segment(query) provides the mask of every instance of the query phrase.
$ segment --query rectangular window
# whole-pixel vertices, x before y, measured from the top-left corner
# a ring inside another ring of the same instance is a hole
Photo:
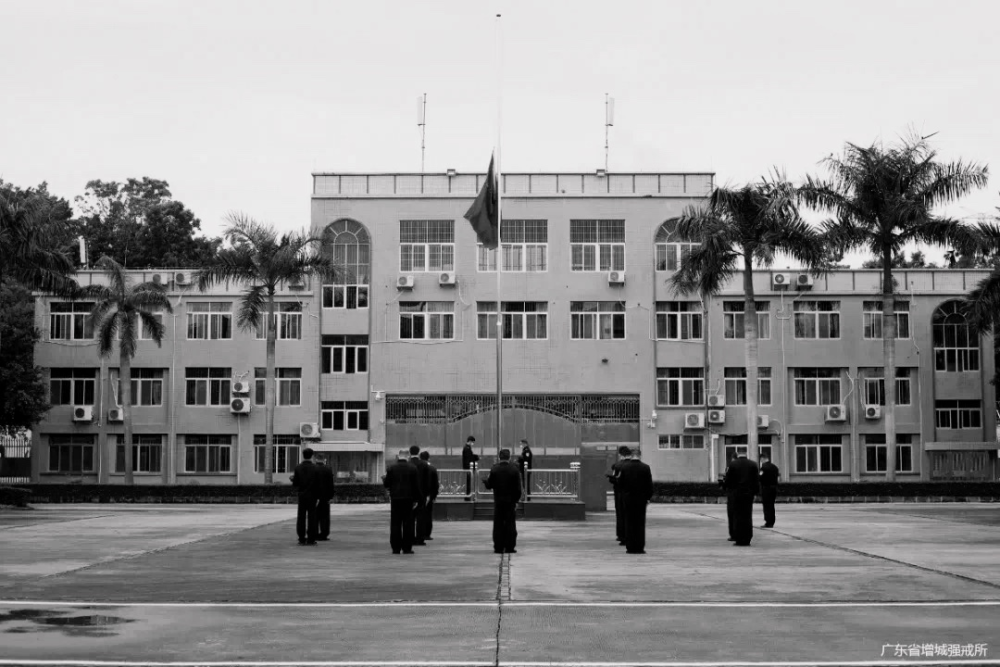
[[[547,302],[502,302],[503,314],[503,339],[540,340],[547,339]],[[481,340],[491,339],[495,340],[497,327],[496,302],[477,302],[477,338]]]
[[[976,400],[939,400],[935,402],[936,429],[966,429],[982,427],[982,413],[981,402]]]
[[[368,372],[368,357],[369,351],[367,335],[322,335],[321,362],[321,372],[325,374],[362,374]]]
[[[887,447],[885,434],[864,434],[866,461],[865,472],[872,473],[885,473],[887,469]],[[913,438],[912,434],[896,434],[897,443],[896,450],[896,472],[908,473],[914,472],[913,461],[913,450],[912,446]]]
[[[723,301],[724,325],[724,339],[745,339],[745,303],[741,301]],[[758,339],[765,340],[770,338],[769,313],[769,302],[755,302],[755,308],[757,312],[758,330]]]
[[[693,249],[701,245],[697,243],[657,243],[655,250],[656,271],[677,271]]]
[[[94,329],[90,314],[95,302],[51,302],[50,307],[50,319],[49,340],[85,340],[94,338]]]
[[[224,367],[193,368],[189,367],[185,369],[186,399],[185,404],[189,406],[228,406],[230,399],[232,368]]]
[[[276,396],[276,406],[299,406],[301,402],[301,368],[275,368]],[[256,367],[254,372],[255,376],[255,405],[262,406],[266,404],[266,367]]]
[[[663,450],[690,449],[704,449],[704,436],[692,434],[676,434],[664,435],[659,435],[658,449]]]
[[[843,473],[842,435],[826,434],[818,435],[793,435],[796,466],[794,470],[798,473]]]
[[[547,220],[502,220],[500,234],[502,245],[502,272],[547,272]],[[496,272],[496,249],[488,249],[477,243],[477,264],[479,272]]]
[[[725,385],[725,397],[727,405],[747,405],[747,369],[743,367],[728,367],[724,369]],[[771,367],[758,367],[758,406],[771,406]]]
[[[454,302],[402,302],[398,303],[400,308],[399,337],[403,340],[454,340],[455,315],[454,310]]]
[[[571,271],[625,271],[625,220],[570,220]]]
[[[95,398],[97,369],[77,368],[51,368],[50,373],[50,404],[55,405],[95,405]]]
[[[794,335],[796,339],[840,339],[840,301],[797,301],[794,305]]]
[[[951,316],[948,321],[934,322],[932,326],[933,330],[933,341],[935,360],[935,370],[941,372],[977,372],[980,368],[980,360],[979,341],[976,335],[971,332],[969,327],[965,320],[959,317]]]
[[[657,368],[657,405],[666,407],[671,406],[683,406],[687,407],[704,406],[704,368]]]
[[[454,220],[401,220],[400,225],[400,271],[404,273],[449,271],[454,270]]]
[[[133,434],[132,439],[133,472],[140,473],[161,473],[163,446],[163,435]],[[124,436],[120,434],[114,436],[116,444],[115,472],[121,473],[125,471],[125,455]]]
[[[702,303],[693,301],[656,302],[656,340],[703,340],[703,318]]]
[[[187,306],[187,340],[232,340],[232,302],[189,302]]]
[[[741,454],[746,455],[749,453],[748,438],[746,434],[740,435],[729,435],[725,436],[724,456],[723,460],[728,462]],[[772,457],[772,434],[759,433],[758,436],[758,458],[768,457],[770,460]]]
[[[885,393],[884,368],[872,368],[868,369],[862,369],[864,378],[864,399],[866,405],[885,405]],[[910,369],[896,367],[896,404],[902,406],[911,405],[911,390]]]
[[[95,435],[73,434],[69,435],[53,434],[48,436],[48,472],[58,473],[78,474],[95,472]]]
[[[322,289],[322,307],[326,309],[367,309],[369,302],[369,285],[324,285]]]
[[[302,339],[302,302],[284,302],[275,304],[276,310],[274,317],[277,322],[276,340]],[[260,340],[266,339],[266,327],[262,326],[266,320],[266,314],[261,315],[261,324],[255,329],[255,339]]]
[[[163,381],[164,373],[163,369],[139,368],[132,368],[131,373],[131,402],[133,406],[160,406],[163,402]],[[112,369],[115,382],[115,404],[121,407],[122,388],[118,369]]]
[[[351,431],[368,430],[369,426],[369,415],[367,401],[323,401],[321,405],[321,426],[322,430]]]
[[[368,309],[370,273],[370,246],[368,242],[357,242],[357,237],[348,234],[354,241],[346,243],[333,243],[332,248],[332,260],[338,270],[335,276],[322,286],[322,307],[326,309]]]
[[[864,340],[879,340],[883,339],[882,327],[883,323],[882,300],[876,301],[863,301],[863,318]],[[909,302],[903,301],[894,301],[894,307],[897,329],[895,339],[906,339],[910,338],[909,325]]]
[[[841,404],[840,369],[832,368],[795,368],[793,372],[795,397],[794,404],[798,406],[823,406],[836,405]]]
[[[621,301],[589,301],[587,302],[571,302],[570,306],[571,318],[571,338],[575,340],[598,339],[626,339],[625,322],[625,303]]]
[[[232,472],[232,435],[185,435],[185,463],[184,472],[191,473],[223,474]]]
[[[299,463],[301,444],[299,436],[295,435],[284,435],[274,434],[272,438],[273,448],[272,473],[291,473]],[[265,471],[266,444],[266,434],[254,434],[254,472],[261,473]]]

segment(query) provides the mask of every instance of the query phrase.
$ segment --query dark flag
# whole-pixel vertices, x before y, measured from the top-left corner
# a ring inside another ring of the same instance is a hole
[[[495,249],[498,245],[499,230],[498,209],[498,193],[494,169],[494,159],[491,155],[491,160],[487,174],[486,181],[469,210],[465,213],[464,217],[469,220],[478,237],[479,242],[488,249]]]

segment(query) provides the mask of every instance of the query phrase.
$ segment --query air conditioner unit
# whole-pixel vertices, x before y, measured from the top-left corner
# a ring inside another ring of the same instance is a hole
[[[830,422],[841,422],[846,421],[846,406],[842,404],[840,405],[832,405],[826,407],[825,416],[825,421]]]
[[[303,289],[306,287],[304,275],[288,280],[287,287],[290,289]]]
[[[623,271],[610,271],[608,274],[608,283],[612,285],[625,285],[625,275]]]
[[[191,284],[193,278],[192,274],[185,272],[176,272],[174,276],[174,281],[176,285],[182,285],[186,286]]]
[[[73,407],[73,422],[93,422],[93,406],[81,405]]]
[[[715,424],[725,424],[725,411],[720,409],[714,409],[708,411],[708,423]]]
[[[791,273],[773,273],[772,276],[772,287],[787,287],[791,282]]]
[[[457,281],[455,272],[451,271],[442,272],[439,276],[439,285],[455,285]]]
[[[250,401],[246,398],[233,398],[230,403],[230,412],[236,414],[245,414],[250,412],[251,408]]]
[[[231,390],[232,394],[248,394],[250,391],[250,383],[243,381],[236,381],[232,383]]]
[[[725,395],[708,395],[708,407],[713,408],[720,408],[725,407]]]
[[[768,415],[757,415],[757,428],[768,428],[770,421]]]
[[[319,424],[302,422],[299,426],[299,430],[300,438],[307,439],[319,439],[321,436],[320,428]]]
[[[172,278],[171,274],[156,273],[151,276],[148,282],[150,282],[155,285],[163,286],[167,286],[170,282]]]
[[[108,422],[123,422],[124,418],[124,413],[123,409],[119,408],[113,408],[108,411]]]
[[[876,420],[881,418],[881,410],[880,406],[876,405],[869,405],[865,407],[865,418],[867,419]]]
[[[796,287],[801,288],[811,287],[814,283],[813,276],[807,273],[801,273],[796,276]]]
[[[403,276],[399,276],[397,280],[397,289],[412,289],[414,286],[414,277],[411,275],[407,275]]]
[[[685,413],[685,421],[684,428],[705,428],[705,418],[704,414],[699,412],[700,413]]]

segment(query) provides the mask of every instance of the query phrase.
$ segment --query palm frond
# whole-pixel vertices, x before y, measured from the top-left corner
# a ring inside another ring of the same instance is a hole
[[[116,319],[120,320],[118,325],[120,353],[130,359],[135,355],[138,336],[138,319],[133,308],[129,308],[120,311]]]
[[[989,276],[981,281],[967,296],[962,304],[963,313],[973,330],[981,334],[998,333],[997,329],[1000,325],[1000,269],[995,269]]]
[[[242,283],[251,283],[262,279],[251,249],[246,245],[238,247],[221,249],[217,254],[212,263],[201,268],[198,275],[198,287],[200,291],[205,291],[216,284],[229,282]]]
[[[107,356],[113,351],[116,337],[120,327],[119,314],[116,310],[94,323],[98,330],[99,352],[101,356]]]
[[[112,293],[123,296],[126,292],[128,287],[128,280],[123,267],[112,258],[107,256],[102,256],[95,264],[96,268],[102,270],[109,279],[110,283],[109,288]]]
[[[959,161],[942,165],[934,165],[933,172],[933,181],[923,188],[920,194],[920,200],[925,207],[930,208],[945,203],[951,202],[977,189],[985,187],[988,183],[988,167],[979,165],[975,163],[967,164]]]
[[[155,314],[145,310],[138,310],[138,316],[142,323],[148,331],[152,340],[159,346],[162,346],[162,341],[166,331],[166,327]]]
[[[246,290],[240,302],[237,314],[237,323],[240,328],[246,331],[252,331],[261,325],[263,318],[266,314],[267,296],[267,288],[263,285],[254,285]],[[269,327],[274,323],[268,323]]]

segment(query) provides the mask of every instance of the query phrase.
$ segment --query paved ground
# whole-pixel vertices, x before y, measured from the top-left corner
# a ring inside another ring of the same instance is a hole
[[[724,505],[652,505],[646,556],[627,556],[614,540],[613,513],[588,515],[586,523],[520,522],[517,555],[493,555],[488,522],[437,523],[433,541],[412,556],[392,556],[387,544],[387,506],[335,505],[335,539],[311,548],[296,545],[292,506],[43,505],[31,510],[0,510],[0,664],[216,663],[490,665],[849,664],[948,662],[1000,665],[1000,506],[987,504],[779,505],[775,530],[757,530],[751,549],[733,548],[726,539]],[[915,655],[898,656],[898,647],[917,646]],[[979,656],[947,656],[977,646]]]

